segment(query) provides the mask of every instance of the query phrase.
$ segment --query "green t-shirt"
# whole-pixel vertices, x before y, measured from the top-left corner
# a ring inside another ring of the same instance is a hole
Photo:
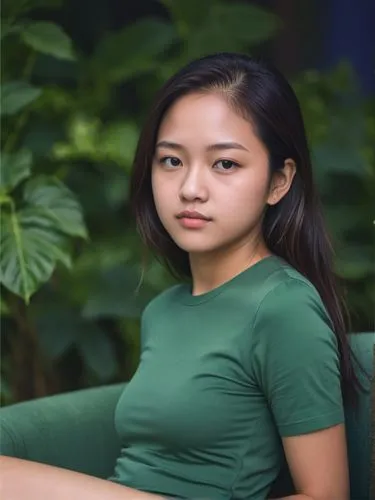
[[[190,285],[177,285],[162,293],[147,306],[142,317],[142,352],[138,369],[120,397],[115,415],[115,422],[122,448],[112,480],[137,489],[169,496],[206,499],[242,499],[261,500],[265,499],[285,460],[281,437],[308,433],[344,422],[337,343],[319,294],[309,281],[279,258],[271,255],[217,288],[199,296],[192,296]]]

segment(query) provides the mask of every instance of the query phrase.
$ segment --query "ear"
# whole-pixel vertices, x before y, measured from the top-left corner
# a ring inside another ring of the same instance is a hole
[[[275,205],[286,195],[289,190],[296,172],[296,165],[293,159],[286,159],[283,168],[276,171],[273,174],[271,181],[269,193],[267,200],[268,205]]]

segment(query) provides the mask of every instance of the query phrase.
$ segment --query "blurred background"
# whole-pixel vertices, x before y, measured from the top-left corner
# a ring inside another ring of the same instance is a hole
[[[139,356],[139,316],[145,304],[173,281],[152,256],[145,256],[129,213],[128,180],[137,139],[142,122],[157,89],[177,69],[191,59],[215,51],[230,50],[266,56],[286,74],[300,98],[309,137],[318,187],[336,250],[336,268],[346,287],[354,332],[374,330],[375,266],[374,258],[375,178],[375,2],[371,0],[140,0],[136,2],[115,0],[2,0],[1,33],[2,40],[1,113],[2,122],[0,199],[1,203],[1,401],[3,405],[55,393],[127,380],[136,368]],[[146,269],[142,276],[141,267],[146,261]]]

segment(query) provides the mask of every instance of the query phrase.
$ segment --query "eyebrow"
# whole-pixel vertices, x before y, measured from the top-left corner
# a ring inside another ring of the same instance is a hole
[[[235,149],[247,151],[249,150],[239,143],[233,142],[222,142],[214,144],[207,146],[207,151],[211,151],[224,150]],[[174,142],[168,141],[161,141],[156,144],[156,149],[161,147],[177,150],[185,150],[184,146],[180,144]]]

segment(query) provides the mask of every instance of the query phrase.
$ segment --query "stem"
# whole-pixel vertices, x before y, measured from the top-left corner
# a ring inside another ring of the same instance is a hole
[[[16,213],[16,209],[14,201],[11,197],[6,195],[0,194],[0,205],[10,205],[10,213],[11,229],[14,235],[16,243],[17,254],[20,266],[21,280],[23,287],[23,296],[27,304],[29,303],[30,293],[27,285],[28,283],[28,279],[26,269],[26,265],[23,254],[22,249],[22,237]]]

